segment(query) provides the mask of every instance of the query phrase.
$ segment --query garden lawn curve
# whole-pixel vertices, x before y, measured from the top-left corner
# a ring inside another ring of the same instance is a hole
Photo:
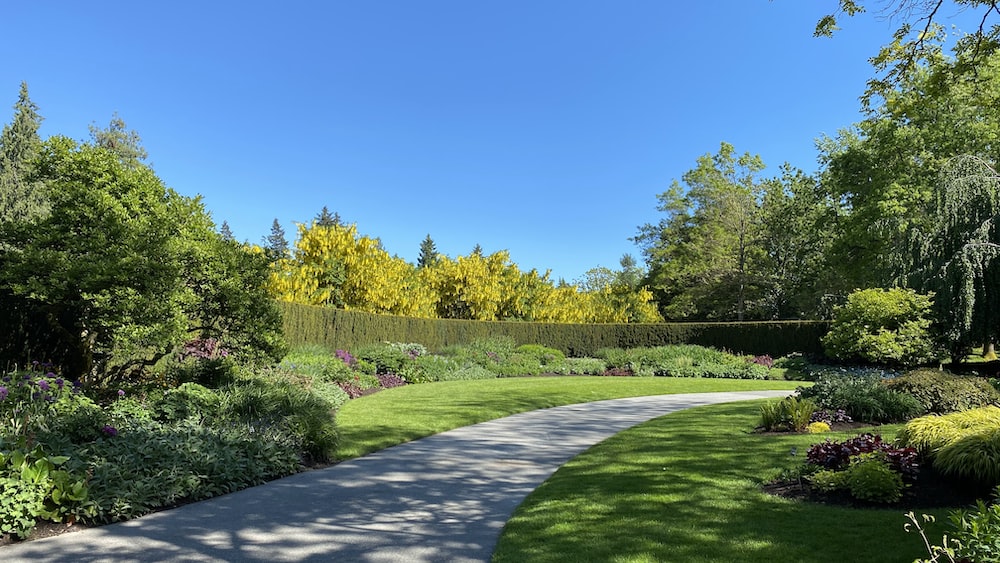
[[[668,413],[702,405],[789,395],[788,390],[678,394],[616,399],[537,410],[460,428],[397,446],[327,468],[302,473],[242,491],[124,522],[0,548],[0,559],[6,562],[81,561],[286,561],[433,562],[488,562],[505,523],[522,500],[564,463],[591,446],[623,430]]]

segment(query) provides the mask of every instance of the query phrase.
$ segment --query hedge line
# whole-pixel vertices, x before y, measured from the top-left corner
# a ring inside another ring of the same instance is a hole
[[[500,322],[439,319],[422,319],[374,314],[290,303],[279,302],[283,314],[285,338],[290,345],[320,344],[332,349],[351,349],[377,342],[412,342],[422,344],[434,352],[452,344],[465,344],[481,338],[502,335],[510,336],[519,344],[540,344],[559,349],[571,357],[593,356],[596,350],[605,347],[629,348],[673,344],[698,344],[746,354],[780,356],[795,352],[822,354],[820,339],[829,329],[829,323],[824,321],[789,321],[722,323],[703,322],[642,324],[565,324],[522,322]]]

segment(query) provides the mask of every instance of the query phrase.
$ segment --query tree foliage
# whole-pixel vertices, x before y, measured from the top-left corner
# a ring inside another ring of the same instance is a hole
[[[377,239],[359,235],[355,225],[324,227],[315,222],[311,226],[300,225],[293,256],[276,264],[271,280],[272,292],[283,301],[338,307],[351,310],[416,317],[482,320],[518,320],[548,322],[652,322],[660,319],[648,291],[642,288],[610,287],[591,292],[581,291],[575,286],[554,286],[547,273],[520,270],[505,250],[488,255],[480,251],[453,258],[435,252],[436,260],[416,266],[386,252]]]
[[[38,107],[30,100],[27,84],[22,82],[12,122],[4,126],[0,135],[0,224],[11,221],[21,221],[45,214],[48,210],[48,202],[44,192],[44,183],[40,181],[35,173],[35,162],[40,152],[42,143],[38,133],[42,118],[38,112]]]
[[[972,156],[960,156],[950,161],[936,186],[933,208],[929,221],[920,229],[914,232],[914,252],[911,256],[911,280],[920,290],[936,292],[936,316],[955,355],[960,358],[964,351],[975,345],[987,344],[1000,340],[1000,223],[1000,177],[992,166],[981,158]]]
[[[191,337],[201,335],[221,336],[235,348],[254,349],[273,356],[280,355],[280,318],[262,283],[268,267],[240,246],[222,241],[199,200],[183,197],[166,187],[147,166],[122,161],[121,156],[102,147],[81,145],[60,136],[44,143],[37,173],[50,184],[51,212],[42,217],[5,224],[0,233],[0,280],[16,297],[31,303],[45,314],[50,332],[71,345],[71,351],[61,360],[67,373],[106,382],[140,374],[144,369]]]
[[[438,260],[438,253],[435,244],[429,233],[420,244],[420,251],[417,263],[418,267],[422,268],[434,265]]]

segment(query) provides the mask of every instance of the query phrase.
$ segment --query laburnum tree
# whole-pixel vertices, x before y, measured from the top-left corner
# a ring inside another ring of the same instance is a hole
[[[278,299],[300,303],[332,306],[361,311],[419,317],[430,317],[434,316],[432,301],[414,266],[388,254],[377,239],[359,235],[355,225],[334,225],[326,227],[314,222],[311,226],[298,225],[298,236],[291,257],[276,263],[270,286]]]
[[[237,243],[223,241],[199,200],[184,197],[166,187],[147,166],[124,160],[108,149],[56,136],[42,144],[36,173],[47,182],[51,212],[30,220],[5,223],[0,232],[0,284],[42,313],[47,331],[66,346],[58,361],[68,376],[80,376],[92,383],[103,384],[143,376],[147,368],[184,342],[198,336],[221,337],[224,345],[248,354],[279,358],[283,350],[279,312],[266,290],[267,261]]]
[[[639,290],[628,293],[622,288],[585,292],[568,285],[554,286],[547,273],[541,274],[537,270],[521,271],[504,250],[485,256],[481,251],[454,258],[439,254],[433,263],[419,267],[387,253],[377,239],[359,235],[355,225],[323,227],[314,222],[311,226],[301,225],[292,256],[275,264],[270,285],[277,299],[286,301],[416,317],[479,320],[514,320],[548,322],[645,322],[659,319],[649,291]]]

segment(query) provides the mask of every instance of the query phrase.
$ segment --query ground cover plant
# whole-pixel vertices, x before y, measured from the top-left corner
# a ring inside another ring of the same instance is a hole
[[[904,530],[903,511],[896,509],[862,509],[789,500],[763,492],[761,486],[782,469],[789,471],[802,463],[804,454],[817,437],[806,434],[753,434],[760,401],[701,407],[667,415],[621,433],[568,462],[524,501],[505,527],[494,554],[493,561],[611,561],[630,562],[673,561],[707,562],[728,561],[760,562],[781,561],[823,562],[835,559],[868,562],[905,561],[928,555],[920,539]],[[929,525],[929,535],[939,538],[945,531],[945,509],[922,510],[940,521]],[[855,434],[843,432],[829,435],[842,441]],[[897,428],[882,426],[883,432]]]

